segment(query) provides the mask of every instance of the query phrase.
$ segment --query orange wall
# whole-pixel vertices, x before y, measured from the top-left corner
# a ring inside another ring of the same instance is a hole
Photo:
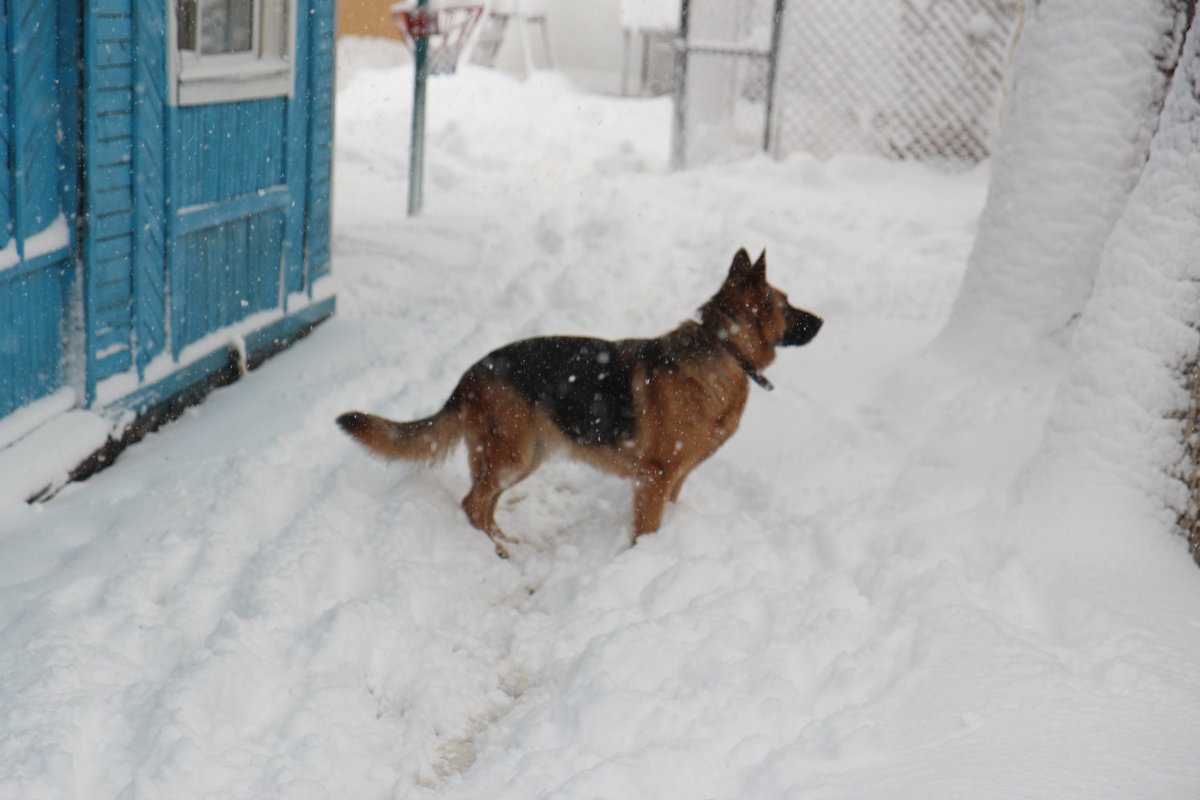
[[[399,32],[391,20],[390,7],[395,0],[339,0],[338,34],[399,38]]]

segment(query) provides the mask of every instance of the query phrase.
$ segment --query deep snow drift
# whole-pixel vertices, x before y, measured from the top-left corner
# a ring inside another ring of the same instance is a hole
[[[344,43],[338,115],[335,246],[340,315],[303,342],[122,456],[117,466],[40,507],[0,504],[0,798],[764,798],[1195,798],[1200,779],[1194,748],[1200,729],[1200,573],[1155,516],[1057,504],[1054,484],[1032,501],[1009,491],[1036,447],[1066,354],[1052,341],[1016,362],[920,355],[950,313],[983,199],[986,172],[954,176],[868,159],[756,161],[675,174],[666,171],[669,104],[582,96],[551,74],[522,83],[476,69],[431,84],[427,213],[404,219],[409,74],[391,44]],[[504,563],[457,508],[467,482],[462,455],[426,472],[372,461],[335,429],[334,416],[353,407],[408,419],[436,409],[464,368],[493,346],[530,334],[654,335],[678,323],[714,291],[737,247],[767,248],[772,280],[828,321],[815,341],[769,369],[776,392],[754,390],[740,433],[692,477],[661,531],[629,549],[629,487],[574,464],[552,464],[503,498],[500,522],[526,542]]]

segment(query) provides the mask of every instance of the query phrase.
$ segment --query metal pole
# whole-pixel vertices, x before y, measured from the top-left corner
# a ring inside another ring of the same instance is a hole
[[[428,37],[425,28],[426,16],[429,0],[418,0],[415,13],[421,17],[422,21],[413,32],[414,44],[414,83],[409,173],[408,216],[415,216],[420,212],[423,204],[426,87],[428,76]]]
[[[686,164],[686,108],[687,98],[686,87],[688,54],[689,0],[681,0],[680,23],[679,37],[675,44],[675,66],[674,109],[672,139],[672,169],[683,169]]]
[[[774,14],[769,55],[766,94],[765,119],[763,137],[763,151],[770,154],[773,145],[775,122],[775,98],[778,73],[778,66],[783,19],[786,8],[786,0],[775,0]]]

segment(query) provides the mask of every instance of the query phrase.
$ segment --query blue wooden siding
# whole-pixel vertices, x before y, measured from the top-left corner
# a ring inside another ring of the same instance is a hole
[[[181,270],[178,291],[183,301],[177,307],[174,319],[177,347],[182,348],[199,340],[209,333],[239,321],[254,313],[279,307],[281,255],[283,244],[283,212],[275,211],[237,219],[180,236]]]
[[[7,247],[0,269],[0,417],[71,382],[92,405],[99,382],[120,374],[142,382],[152,359],[174,355],[213,332],[262,311],[294,312],[284,320],[267,318],[247,342],[299,329],[332,311],[332,302],[287,310],[288,295],[311,290],[313,278],[328,271],[334,0],[298,0],[294,96],[187,108],[169,105],[167,25],[169,0],[0,0],[0,251]],[[71,241],[53,252],[25,253],[26,242],[62,216]],[[140,395],[159,397],[160,385],[139,387]],[[201,361],[176,370],[190,380]]]
[[[96,382],[133,368],[134,230],[134,82],[135,40],[131,0],[88,0],[84,26],[84,52],[88,73],[85,85],[83,133],[87,160],[84,200],[88,213],[82,254],[86,265],[84,289],[88,386],[88,401],[92,399]]]
[[[329,31],[322,39],[320,91],[332,92],[333,7],[306,9],[307,0],[298,0],[296,57],[297,89],[293,97],[173,108],[167,101],[167,3],[163,0],[90,0],[89,56],[99,77],[88,91],[89,204],[99,216],[99,224],[88,231],[85,259],[95,268],[88,281],[90,375],[93,383],[136,366],[140,376],[148,362],[168,349],[174,357],[204,336],[259,311],[285,307],[287,293],[304,291],[310,284],[305,235],[315,224],[322,271],[328,263],[328,201],[315,211],[309,206],[311,165],[323,163],[309,153],[310,116],[316,99],[310,91],[309,20]],[[325,98],[317,118],[330,117],[320,136],[327,147],[331,138],[331,99]],[[327,176],[315,196],[327,198]]]
[[[175,203],[182,211],[191,206],[214,203],[285,184],[285,138],[284,124],[287,101],[283,98],[176,108],[171,161],[176,182]]]
[[[11,85],[20,101],[13,110],[14,131],[12,153],[15,189],[14,233],[21,248],[25,239],[47,228],[58,216],[58,168],[57,137],[52,134],[57,129],[58,95],[55,85],[56,71],[56,34],[57,12],[55,4],[41,0],[11,0],[10,45],[13,55],[11,62]]]
[[[64,333],[69,322],[66,310],[70,301],[73,272],[69,258],[33,260],[28,266],[0,271],[0,377],[0,417],[51,393],[64,386]]]
[[[60,17],[61,5],[40,0],[4,0],[0,2],[0,79],[4,91],[0,95],[0,245],[6,249],[3,257],[7,266],[0,270],[0,417],[55,391],[67,383],[65,367],[74,273],[67,243],[49,252],[26,253],[27,239],[41,233],[61,215],[60,199],[70,194],[67,184],[74,184],[69,150],[64,158],[58,148],[61,113],[73,113],[74,78],[56,79],[60,63],[69,56],[76,32],[74,11]]]
[[[260,311],[283,306],[281,271],[284,257],[284,215],[293,213],[286,168],[288,99],[273,99],[173,108],[170,143],[171,203],[177,210],[170,224],[173,238],[169,271],[171,289],[173,344],[176,353],[212,332]]]
[[[0,159],[0,248],[7,246],[12,236],[13,218],[13,191],[10,158],[12,134],[11,127],[11,115],[9,109],[12,45],[9,37],[13,29],[8,22],[8,13],[7,0],[0,0],[0,40],[4,45],[4,52],[0,54],[0,152],[6,156]]]
[[[330,214],[332,155],[335,30],[335,0],[311,0],[313,7],[309,67],[310,125],[309,140],[309,197],[306,250],[311,279],[315,279],[328,271],[330,263]]]
[[[311,92],[309,70],[303,67],[313,61],[309,56],[297,60],[294,102],[289,103],[287,119],[287,162],[286,167],[292,207],[285,224],[284,276],[285,304],[289,295],[301,292],[309,285],[308,264],[306,245],[307,216],[309,205],[309,121]],[[296,54],[311,54],[311,15],[300,13],[296,22]]]
[[[134,39],[137,58],[134,68],[134,146],[132,169],[137,178],[134,191],[134,253],[133,262],[134,320],[133,339],[139,378],[152,359],[162,353],[167,345],[166,290],[167,217],[166,198],[166,137],[164,128],[167,114],[166,80],[165,14],[162,0],[136,0],[133,4],[135,22]]]

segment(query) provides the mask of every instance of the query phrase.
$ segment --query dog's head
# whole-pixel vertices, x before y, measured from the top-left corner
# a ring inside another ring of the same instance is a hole
[[[770,285],[767,280],[765,249],[757,261],[752,262],[746,250],[742,249],[735,255],[726,280],[711,303],[716,310],[753,334],[760,344],[770,349],[779,346],[803,346],[815,337],[824,322],[821,318],[809,312],[791,305],[785,292]]]

